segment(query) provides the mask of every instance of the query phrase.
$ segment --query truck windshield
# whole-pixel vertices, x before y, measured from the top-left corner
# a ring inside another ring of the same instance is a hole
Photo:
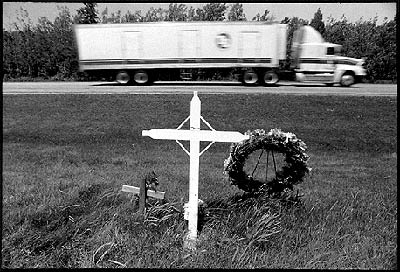
[[[335,53],[334,47],[328,47],[327,50],[327,55],[334,55]]]

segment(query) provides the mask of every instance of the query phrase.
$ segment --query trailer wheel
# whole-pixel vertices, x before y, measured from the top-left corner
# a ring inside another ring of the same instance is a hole
[[[244,71],[242,80],[243,84],[249,86],[253,86],[257,84],[259,78],[258,77],[257,73],[251,70],[246,70],[248,71]]]
[[[270,71],[266,71],[263,76],[263,82],[264,86],[273,86],[277,83],[279,82],[279,78],[276,72],[275,72],[271,70]]]
[[[342,76],[340,80],[340,85],[343,87],[349,87],[355,83],[355,78],[353,73],[351,72],[345,72]]]
[[[130,80],[130,75],[125,71],[119,71],[117,75],[116,76],[116,81],[121,84],[127,84]]]
[[[148,72],[143,70],[138,70],[140,71],[135,71],[133,76],[133,80],[136,84],[141,85],[149,84],[150,82],[150,77]]]

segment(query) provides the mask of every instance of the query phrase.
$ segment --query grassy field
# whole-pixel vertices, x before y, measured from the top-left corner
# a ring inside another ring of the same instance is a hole
[[[240,190],[230,184],[223,172],[223,163],[229,154],[229,143],[215,143],[200,159],[199,197],[209,205],[209,215],[202,224],[197,251],[188,253],[181,248],[185,227],[181,204],[188,200],[189,158],[174,141],[155,140],[141,136],[141,130],[155,128],[176,128],[188,115],[191,96],[186,94],[165,95],[33,95],[3,96],[3,144],[2,267],[105,267],[202,268],[280,268],[397,269],[397,98],[389,97],[291,96],[283,95],[239,94],[213,95],[200,93],[203,117],[217,130],[232,130],[244,132],[258,128],[268,130],[275,128],[294,133],[308,145],[309,165],[313,170],[296,189],[302,195],[301,202],[292,205],[278,200],[244,198]],[[138,185],[144,174],[153,170],[159,175],[160,190],[166,192],[168,202],[162,205],[154,202],[145,218],[138,214],[135,200],[128,194],[120,191],[123,184]]]

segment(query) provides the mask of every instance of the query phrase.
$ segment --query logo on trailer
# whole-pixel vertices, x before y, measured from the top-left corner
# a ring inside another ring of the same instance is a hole
[[[220,33],[222,34],[218,34],[216,39],[216,43],[219,48],[224,49],[230,47],[231,43],[231,38],[229,34],[225,33]]]

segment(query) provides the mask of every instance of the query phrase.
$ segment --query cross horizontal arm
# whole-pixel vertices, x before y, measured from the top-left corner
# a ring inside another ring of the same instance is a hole
[[[185,140],[189,141],[192,140],[214,142],[230,142],[228,143],[238,142],[249,139],[249,135],[244,135],[239,132],[229,131],[222,131],[200,130],[187,130],[165,129],[153,129],[149,130],[142,130],[142,136],[148,136],[154,139],[177,140]]]

